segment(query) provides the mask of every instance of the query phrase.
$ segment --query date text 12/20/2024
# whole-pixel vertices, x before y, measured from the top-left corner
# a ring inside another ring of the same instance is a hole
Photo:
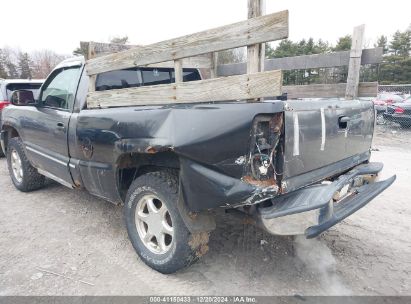
[[[197,296],[193,297],[189,296],[158,296],[156,297],[150,297],[149,300],[150,303],[257,303],[256,297],[240,296]]]

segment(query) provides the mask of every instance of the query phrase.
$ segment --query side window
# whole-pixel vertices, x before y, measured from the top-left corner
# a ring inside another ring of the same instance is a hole
[[[158,85],[161,84],[171,84],[170,69],[144,68],[146,69],[141,69],[144,86]]]
[[[102,74],[98,74],[96,81],[96,91],[102,91],[106,90],[127,88],[140,86],[142,82],[141,77],[141,72],[137,69],[127,69],[125,70],[119,70],[101,73]]]
[[[201,80],[201,77],[197,69],[183,69],[183,82],[187,82]],[[172,82],[175,82],[175,73],[173,69],[172,72]]]
[[[40,102],[43,106],[62,109],[67,110],[72,108],[74,101],[76,90],[78,84],[79,78],[80,67],[75,67],[73,68],[67,68],[55,71],[54,75],[46,82],[42,90],[40,98]]]
[[[96,84],[96,91],[103,91],[107,90],[129,88],[143,86],[148,86],[173,83],[175,80],[174,69],[168,68],[131,68],[133,69],[128,69],[105,72],[97,75]],[[202,79],[197,69],[183,69],[183,80],[184,82],[200,80]]]

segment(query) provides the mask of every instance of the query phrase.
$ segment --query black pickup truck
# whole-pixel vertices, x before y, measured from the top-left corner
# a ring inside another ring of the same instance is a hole
[[[38,100],[28,91],[14,91],[10,106],[2,112],[1,143],[6,154],[10,176],[17,189],[27,192],[41,188],[48,177],[70,188],[83,189],[110,202],[124,205],[125,222],[131,242],[142,260],[151,267],[163,273],[171,273],[190,264],[206,252],[209,233],[215,228],[214,214],[219,210],[232,210],[253,218],[253,222],[273,234],[284,235],[304,234],[308,238],[313,238],[364,206],[394,182],[395,176],[383,181],[375,181],[383,164],[369,162],[375,119],[374,105],[370,101],[350,100],[295,101],[267,100],[259,102],[235,101],[219,101],[206,103],[153,105],[88,109],[86,103],[89,80],[84,68],[84,60],[78,57],[63,62],[51,73],[41,88]],[[174,82],[173,70],[164,68],[133,68],[124,70],[100,73],[96,80],[96,91]],[[184,81],[200,80],[200,72],[194,69],[186,69],[184,73]]]

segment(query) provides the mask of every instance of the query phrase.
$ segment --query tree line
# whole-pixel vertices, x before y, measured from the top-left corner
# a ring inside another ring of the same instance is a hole
[[[0,48],[0,78],[9,78],[32,79],[44,79],[60,61],[61,61],[69,56],[57,54],[56,52],[49,50],[43,50],[30,53],[7,47]]]
[[[361,66],[360,78],[362,82],[377,81],[381,84],[392,84],[411,83],[411,24],[408,29],[402,32],[396,31],[389,42],[387,36],[379,36],[374,47],[383,47],[383,59],[380,64]],[[338,39],[335,47],[328,42],[321,40],[315,41],[313,38],[305,39],[295,42],[288,39],[282,41],[275,47],[266,43],[266,59],[330,53],[340,51],[346,51],[351,50],[352,38],[349,34]],[[340,67],[283,71],[283,77],[284,85],[300,85],[322,83],[342,83],[346,82],[348,71],[347,65]],[[237,63],[246,61],[246,52],[244,48],[219,52],[219,64]]]
[[[380,64],[361,66],[360,81],[377,81],[381,84],[392,84],[411,83],[411,24],[407,30],[395,32],[390,40],[385,36],[379,36],[374,46],[383,48],[383,60]],[[58,54],[50,50],[46,50],[29,53],[5,47],[0,49],[0,78],[21,78],[25,79],[38,78],[45,78],[57,64],[68,56]],[[288,39],[281,41],[276,47],[266,43],[266,59],[328,53],[333,52],[350,50],[352,42],[351,35],[346,35],[338,39],[335,47],[326,41],[320,40],[316,41],[312,38],[302,40],[295,42]],[[321,83],[337,83],[346,82],[348,67],[341,67],[283,71],[284,85],[299,85]],[[219,64],[243,62],[247,59],[245,47],[227,51],[219,52]],[[109,42],[124,44],[128,43],[128,37],[113,37]],[[88,51],[78,48],[73,51],[73,55],[83,55]]]

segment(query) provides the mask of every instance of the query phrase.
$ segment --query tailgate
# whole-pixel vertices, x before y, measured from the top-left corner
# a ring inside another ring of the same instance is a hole
[[[285,159],[283,180],[286,184],[287,192],[343,172],[364,161],[368,160],[369,156],[374,128],[374,108],[372,102],[368,101],[349,100],[345,101],[337,100],[305,101],[295,101],[287,101],[288,106],[285,112]]]

